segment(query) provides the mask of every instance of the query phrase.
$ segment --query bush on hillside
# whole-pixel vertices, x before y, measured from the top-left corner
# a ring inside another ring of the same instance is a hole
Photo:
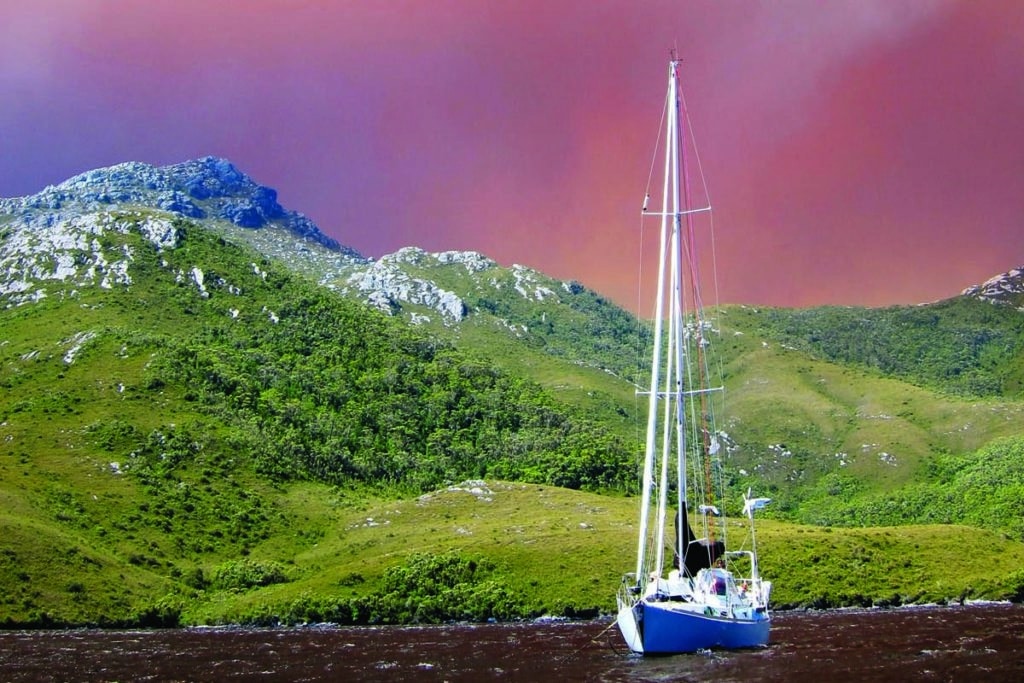
[[[210,581],[210,586],[215,589],[242,591],[257,587],[287,582],[288,578],[282,566],[275,562],[264,562],[248,559],[228,561],[214,568]]]

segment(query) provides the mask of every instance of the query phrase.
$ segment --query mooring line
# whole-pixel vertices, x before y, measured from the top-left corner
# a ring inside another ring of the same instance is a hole
[[[558,659],[563,663],[567,662],[575,657],[585,649],[591,645],[601,645],[600,639],[608,633],[612,628],[616,626],[617,622],[613,620],[609,626],[605,628],[602,632],[592,638],[587,642],[568,655]]]

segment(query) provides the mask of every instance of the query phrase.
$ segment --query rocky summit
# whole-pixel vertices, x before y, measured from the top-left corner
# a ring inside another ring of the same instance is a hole
[[[210,156],[162,167],[134,161],[82,173],[30,196],[0,200],[0,267],[0,295],[6,295],[8,305],[30,302],[55,293],[55,287],[130,285],[129,266],[134,256],[128,251],[112,251],[101,246],[106,232],[140,231],[151,241],[156,233],[174,235],[174,220],[182,218],[208,228],[230,240],[243,243],[342,294],[361,301],[390,315],[400,315],[413,324],[433,323],[446,327],[457,326],[474,313],[498,314],[498,325],[518,337],[526,333],[534,315],[531,307],[521,308],[507,300],[509,295],[528,304],[561,304],[559,293],[570,298],[583,292],[579,284],[559,282],[518,264],[507,270],[480,253],[469,251],[428,252],[411,246],[373,260],[325,235],[308,217],[280,205],[276,190],[257,183],[226,159]]]
[[[993,277],[983,283],[969,287],[963,291],[962,295],[978,298],[996,304],[1010,304],[1024,310],[1024,265]]]
[[[342,251],[358,257],[355,252],[322,233],[314,223],[303,214],[285,209],[278,203],[276,190],[256,183],[226,159],[209,156],[161,168],[138,162],[128,162],[79,174],[55,186],[50,186],[36,194],[20,198],[0,199],[0,213],[12,215],[16,221],[27,225],[48,227],[87,214],[137,207],[153,208],[197,220],[209,219],[222,220],[243,228],[255,229],[277,224],[299,237],[313,241],[331,250]]]

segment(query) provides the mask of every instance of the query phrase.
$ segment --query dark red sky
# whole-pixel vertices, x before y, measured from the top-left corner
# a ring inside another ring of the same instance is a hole
[[[563,279],[575,278],[635,309],[639,251],[638,216],[657,134],[668,49],[675,45],[684,61],[687,100],[715,210],[719,279],[723,302],[780,305],[917,303],[947,296],[1024,262],[1024,1],[843,0],[585,2],[454,0],[327,2],[268,0],[141,2],[110,0],[40,0],[0,6],[0,197],[30,194],[84,170],[133,159],[163,165],[208,154],[228,157],[257,181],[277,188],[283,205],[308,214],[326,233],[372,257],[414,244],[430,250],[473,249],[506,264],[523,263]]]

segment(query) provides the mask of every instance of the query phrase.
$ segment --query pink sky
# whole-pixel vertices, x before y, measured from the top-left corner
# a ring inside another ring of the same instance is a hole
[[[162,165],[210,154],[227,157],[258,182],[278,188],[281,204],[309,215],[330,235],[372,257],[412,244],[430,250],[469,249],[583,283],[636,309],[640,208],[657,136],[668,49],[675,45],[684,61],[686,96],[716,214],[719,278],[723,302],[786,306],[915,303],[943,298],[1024,261],[1024,2],[1010,1],[842,0],[592,2],[451,0],[332,2],[273,0],[138,2],[115,0],[41,0],[0,6],[0,196],[27,195],[87,169],[133,160]]]

